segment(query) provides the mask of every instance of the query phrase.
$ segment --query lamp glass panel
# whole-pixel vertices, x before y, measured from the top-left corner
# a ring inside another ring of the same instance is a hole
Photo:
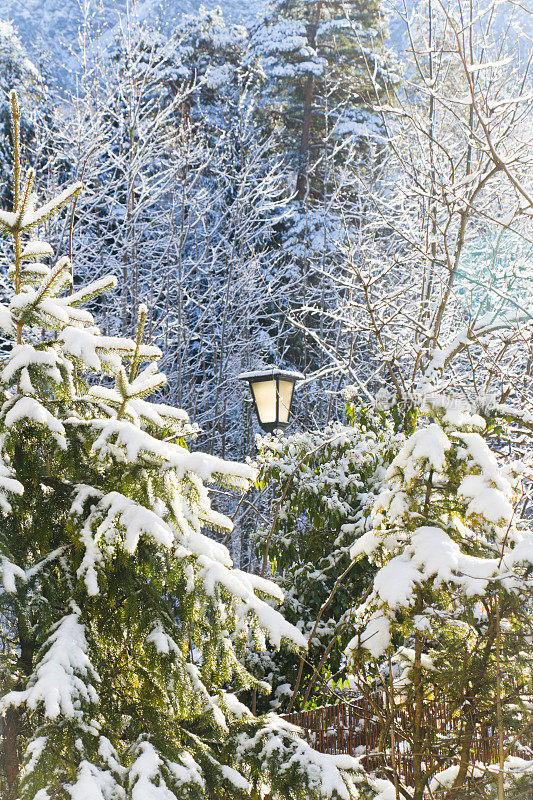
[[[251,383],[251,386],[257,408],[259,418],[262,423],[272,423],[276,422],[276,380],[264,380]]]
[[[279,380],[279,417],[278,421],[282,423],[288,423],[291,404],[294,387],[294,382],[292,381]]]

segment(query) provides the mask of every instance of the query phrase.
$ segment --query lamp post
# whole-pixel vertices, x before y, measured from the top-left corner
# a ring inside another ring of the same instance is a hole
[[[295,383],[305,377],[300,372],[281,370],[274,367],[265,367],[264,369],[241,373],[238,378],[248,382],[254,403],[255,409],[260,426],[267,434],[279,429],[283,430],[288,426]]]

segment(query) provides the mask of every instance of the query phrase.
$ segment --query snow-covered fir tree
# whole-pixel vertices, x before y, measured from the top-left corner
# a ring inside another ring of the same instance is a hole
[[[483,436],[486,424],[484,418],[451,404],[428,408],[429,419],[411,435],[387,471],[388,484],[375,503],[372,514],[373,526],[354,542],[350,555],[355,559],[370,559],[376,570],[369,596],[352,614],[356,632],[346,651],[356,684],[365,697],[382,688],[389,700],[379,713],[382,741],[391,753],[387,770],[390,797],[407,796],[413,800],[504,797],[504,784],[522,780],[522,788],[531,787],[531,723],[529,699],[532,665],[530,647],[523,647],[533,633],[532,591],[533,537],[528,520],[521,516],[525,480],[529,479],[523,463],[505,463],[489,448]],[[490,731],[498,755],[492,767],[480,766],[476,738],[482,730]],[[409,787],[393,761],[400,740],[412,757],[412,779]],[[455,724],[443,730],[429,703],[445,704]],[[406,731],[402,718],[403,709],[411,708],[410,726]]]
[[[377,85],[384,91],[389,80],[383,44],[385,34],[377,0],[362,4],[357,2],[340,3],[336,0],[278,0],[269,9],[262,24],[258,25],[251,38],[251,54],[263,76],[262,105],[272,124],[280,125],[284,133],[284,145],[294,171],[296,196],[300,202],[311,199],[322,201],[325,186],[332,176],[328,175],[329,152],[335,150],[332,130],[337,136],[352,135],[359,136],[363,145],[371,131],[376,132],[379,124],[372,111]]]
[[[47,264],[53,249],[34,232],[81,191],[78,183],[41,206],[33,193],[34,170],[21,177],[18,97],[11,93],[15,149],[12,211],[0,211],[1,231],[12,239],[11,294],[0,307],[0,328],[12,346],[1,370],[0,449],[0,503],[3,516],[0,532],[1,701],[3,747],[0,759],[0,791],[5,800],[159,800],[242,797],[356,797],[357,761],[345,756],[324,756],[313,750],[274,714],[256,719],[237,696],[242,689],[261,686],[243,666],[242,655],[251,638],[260,649],[268,636],[273,645],[305,646],[304,636],[270,605],[282,595],[271,582],[233,569],[227,549],[201,531],[205,527],[227,532],[232,522],[211,507],[206,483],[219,482],[228,487],[245,487],[255,478],[251,467],[188,450],[185,440],[191,430],[185,411],[144,399],[165,383],[157,368],[159,348],[142,343],[147,308],[140,306],[135,340],[101,335],[85,304],[116,285],[112,276],[74,289],[69,259]]]

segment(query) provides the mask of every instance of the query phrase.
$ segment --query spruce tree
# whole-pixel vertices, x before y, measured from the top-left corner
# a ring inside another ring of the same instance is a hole
[[[70,260],[62,258],[50,267],[51,246],[29,235],[82,190],[76,183],[45,205],[35,205],[32,170],[21,180],[18,101],[12,92],[14,148],[13,209],[0,212],[0,229],[13,241],[12,294],[0,308],[0,326],[11,347],[0,374],[3,401],[0,410],[0,555],[2,647],[0,658],[2,737],[0,792],[5,800],[150,800],[244,797],[348,797],[356,795],[353,758],[319,755],[295,735],[295,730],[273,715],[256,719],[237,696],[242,689],[265,688],[242,664],[242,656],[251,639],[261,648],[267,635],[275,647],[284,641],[299,649],[305,640],[267,601],[280,599],[279,589],[266,580],[233,569],[226,548],[202,532],[204,527],[227,532],[232,522],[211,508],[206,483],[215,482],[244,489],[255,477],[252,468],[188,450],[185,439],[191,430],[184,411],[144,399],[166,381],[156,368],[161,351],[142,342],[146,307],[140,306],[136,339],[102,336],[84,304],[116,284],[112,276],[73,290]]]
[[[387,471],[388,484],[375,502],[372,514],[373,526],[354,542],[351,553],[353,559],[369,559],[377,568],[367,601],[352,610],[356,633],[346,651],[362,692],[370,697],[377,687],[384,688],[389,702],[380,714],[382,744],[389,752],[385,773],[391,780],[390,797],[407,796],[415,800],[437,797],[447,800],[504,798],[504,783],[531,781],[531,719],[529,699],[532,662],[528,643],[533,631],[531,599],[533,552],[533,538],[529,521],[521,515],[524,493],[525,463],[505,461],[489,448],[484,438],[486,423],[482,416],[451,406],[433,404],[429,409],[431,420],[410,436]],[[410,753],[412,768],[409,788],[393,754]],[[489,736],[492,766],[481,764],[480,738]]]
[[[283,157],[291,203],[278,228],[280,261],[284,266],[286,290],[276,310],[289,316],[299,329],[298,335],[283,331],[281,351],[288,362],[306,374],[322,368],[323,352],[337,352],[337,331],[330,323],[328,311],[339,304],[337,277],[347,268],[343,249],[352,238],[356,240],[362,216],[359,177],[371,183],[380,160],[384,129],[373,107],[392,81],[389,56],[383,44],[385,34],[378,0],[341,2],[337,0],[276,0],[251,35],[249,60],[259,75],[258,113],[266,127],[275,132],[277,152]],[[322,385],[318,384],[312,404],[317,424],[322,424],[328,414]],[[339,333],[339,342],[347,338]]]
[[[372,112],[377,92],[383,91],[390,80],[383,47],[384,31],[378,0],[341,2],[337,0],[276,0],[251,38],[251,56],[255,58],[264,82],[262,105],[271,124],[279,124],[283,130],[285,150],[295,171],[297,199],[302,202],[312,200],[322,202],[328,179],[328,154],[335,150],[335,137],[359,135],[362,143],[376,129],[377,119]],[[344,154],[339,151],[337,157],[341,162]]]

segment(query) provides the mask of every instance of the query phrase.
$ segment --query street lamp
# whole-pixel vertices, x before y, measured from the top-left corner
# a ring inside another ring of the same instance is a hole
[[[260,426],[267,434],[279,429],[285,429],[288,424],[294,388],[296,381],[303,379],[304,375],[298,372],[282,370],[273,367],[266,367],[265,369],[242,373],[237,378],[248,381],[252,395],[257,416]]]

